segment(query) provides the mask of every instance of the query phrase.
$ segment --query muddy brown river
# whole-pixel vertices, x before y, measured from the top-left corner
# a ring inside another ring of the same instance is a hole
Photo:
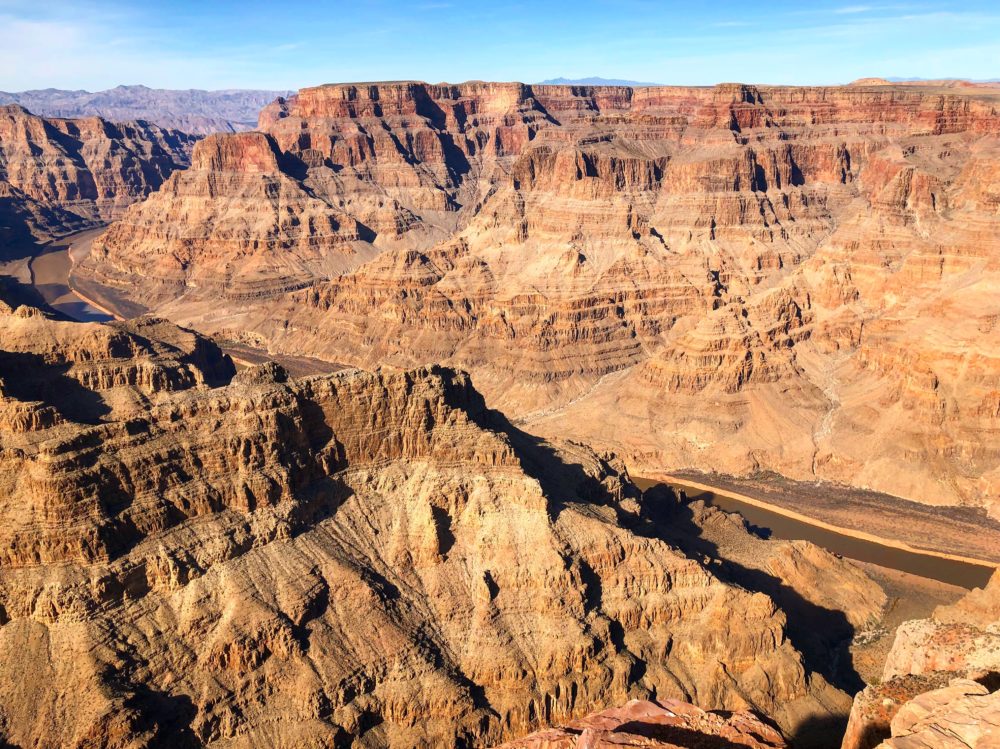
[[[858,561],[865,562],[966,588],[983,587],[996,569],[991,566],[974,564],[892,547],[827,529],[730,497],[678,484],[633,476],[634,483],[644,490],[658,484],[665,483],[691,500],[700,500],[725,512],[737,512],[759,531],[772,538],[790,540],[807,540],[835,554]]]
[[[70,287],[68,281],[72,263],[71,253],[75,245],[85,242],[104,231],[103,227],[69,236],[44,246],[29,264],[32,284],[49,306],[75,320],[88,322],[113,320],[112,316],[97,308],[81,297]]]

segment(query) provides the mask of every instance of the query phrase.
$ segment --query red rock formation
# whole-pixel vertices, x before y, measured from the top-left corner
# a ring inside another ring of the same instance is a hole
[[[502,749],[611,749],[624,746],[648,747],[654,749],[694,748],[705,746],[747,747],[754,749],[784,747],[785,743],[778,733],[751,713],[740,712],[727,716],[704,711],[692,705],[675,700],[666,700],[662,702],[631,701],[621,708],[610,708],[572,722],[561,728],[545,730],[503,745]]]
[[[403,372],[351,370],[294,381],[273,363],[234,372],[215,345],[198,335],[149,318],[110,325],[58,322],[29,307],[0,307],[0,486],[0,669],[0,740],[33,746],[262,745],[337,744],[354,739],[375,746],[492,745],[633,697],[692,700],[712,709],[761,711],[790,732],[805,720],[844,713],[850,698],[804,667],[773,598],[726,583],[665,540],[620,462],[571,443],[540,443],[488,409],[466,375],[439,367]],[[797,552],[776,565],[789,580],[835,560]],[[696,724],[718,731],[743,730],[750,718],[727,720],[691,713]]]
[[[195,145],[190,168],[173,175],[151,201],[170,217],[166,222],[150,219],[150,206],[140,206],[93,243],[89,265],[101,270],[100,281],[125,284],[138,274],[147,279],[141,303],[147,307],[180,294],[252,298],[258,295],[299,288],[320,278],[334,276],[372,256],[371,248],[361,241],[364,231],[357,221],[320,198],[284,170],[283,158],[268,135],[252,132],[227,136],[211,135]],[[141,242],[150,250],[125,262],[112,262],[116,244]]]

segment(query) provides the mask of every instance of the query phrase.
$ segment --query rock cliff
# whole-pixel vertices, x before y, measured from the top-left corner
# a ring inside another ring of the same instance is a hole
[[[488,746],[631,699],[686,700],[710,709],[760,711],[792,735],[804,723],[846,714],[850,699],[807,666],[788,635],[786,616],[769,595],[724,582],[706,560],[689,557],[665,537],[656,499],[640,496],[619,461],[572,443],[545,442],[520,431],[486,406],[466,375],[441,367],[370,373],[354,369],[295,381],[274,363],[235,371],[216,345],[197,334],[149,317],[111,325],[59,322],[30,307],[0,307],[0,496],[0,738],[16,746],[348,746]],[[696,724],[733,736],[757,725],[748,717],[718,718],[667,702]],[[795,570],[838,561],[800,553],[796,564],[768,562],[782,579],[803,579]],[[835,571],[818,588],[838,597]]]
[[[447,86],[405,82],[312,87],[264,108],[258,123],[277,155],[263,178],[257,159],[209,161],[196,177],[178,174],[99,241],[82,273],[203,330],[360,366],[446,363],[471,371],[488,399],[541,434],[569,436],[616,451],[641,469],[691,468],[741,474],[770,469],[796,479],[836,481],[924,502],[998,509],[1000,350],[997,264],[1000,96],[995,90],[903,86],[646,88],[473,83]],[[262,213],[247,209],[242,196],[255,179],[287,198]],[[300,232],[316,234],[317,244],[304,252]],[[219,188],[206,202],[206,182]],[[176,237],[192,237],[180,253]]]
[[[0,107],[0,252],[7,254],[18,248],[19,243],[33,239],[42,240],[103,223],[119,217],[128,206],[160,187],[172,171],[187,164],[194,137],[142,121],[114,123],[95,117],[75,120],[37,117],[15,103]]]

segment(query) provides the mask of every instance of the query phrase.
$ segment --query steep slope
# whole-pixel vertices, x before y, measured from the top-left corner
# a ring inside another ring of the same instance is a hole
[[[112,123],[96,117],[78,120],[48,119],[36,116],[19,106],[13,104],[0,107],[0,242],[0,253],[8,253],[26,238],[46,239],[106,222],[118,217],[128,206],[160,187],[169,174],[187,163],[194,137],[145,122]]]
[[[742,474],[771,469],[793,478],[832,480],[929,503],[998,508],[1000,349],[998,319],[998,95],[995,91],[914,87],[772,88],[730,84],[709,88],[394,84],[324,85],[275,102],[262,112],[259,124],[289,161],[282,174],[364,227],[358,236],[382,254],[338,278],[306,268],[297,277],[314,287],[288,295],[282,278],[258,290],[275,298],[246,304],[239,270],[217,260],[205,227],[232,220],[244,255],[269,257],[246,265],[284,261],[221,191],[208,216],[177,210],[177,186],[133,208],[80,272],[135,298],[152,298],[162,314],[232,338],[363,366],[443,362],[470,370],[490,401],[542,434],[570,436],[617,451],[642,469],[693,468]],[[136,273],[142,259],[179,233],[201,238],[150,277]],[[218,297],[231,284],[233,299]]]
[[[259,133],[243,133],[232,136],[210,136],[195,145],[190,169],[176,172],[150,200],[167,215],[146,221],[152,210],[141,207],[130,213],[130,219],[116,223],[92,246],[88,267],[100,268],[102,283],[127,285],[136,275],[146,278],[142,303],[149,306],[187,293],[245,299],[307,286],[318,278],[333,277],[373,256],[373,250],[362,239],[366,231],[355,219],[323,200],[284,170],[290,167],[269,136]],[[107,263],[109,248],[121,243],[141,243],[149,250],[132,258],[128,265]]]
[[[785,633],[786,617],[767,595],[732,586],[664,540],[655,517],[616,461],[576,445],[546,443],[517,430],[486,406],[465,375],[441,368],[369,373],[357,370],[293,381],[274,363],[234,372],[214,344],[195,334],[149,318],[110,325],[56,322],[30,307],[1,308],[0,441],[0,550],[0,735],[8,744],[37,746],[326,746],[488,746],[634,697],[689,700],[710,709],[762,711],[791,733],[806,721],[845,714],[850,698],[807,669]],[[836,581],[839,562],[827,554],[828,580]]]
[[[220,90],[216,91],[155,89],[140,85],[122,86],[98,92],[50,89],[15,92],[0,92],[0,104],[18,104],[42,116],[66,118],[99,117],[116,122],[136,120],[151,121],[163,127],[203,136],[217,132],[232,132],[253,129],[260,109],[277,97],[286,95],[290,92],[263,90]]]

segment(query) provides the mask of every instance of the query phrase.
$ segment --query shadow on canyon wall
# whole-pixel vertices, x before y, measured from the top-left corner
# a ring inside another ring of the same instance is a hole
[[[641,497],[643,510],[640,519],[620,511],[618,520],[636,533],[664,540],[695,559],[708,559],[707,567],[719,579],[753,592],[764,592],[785,612],[787,619],[786,636],[801,654],[807,670],[821,675],[831,684],[852,696],[866,686],[855,668],[849,649],[855,630],[844,612],[817,605],[778,578],[764,571],[747,567],[722,556],[717,545],[705,536],[689,503],[668,486],[659,485],[642,492],[633,488],[635,498]],[[521,457],[524,470],[539,482],[550,503],[550,512],[556,517],[569,502],[615,506],[617,502],[605,485],[585,472],[582,466],[565,462],[550,445],[512,425],[501,413],[483,409],[480,425],[505,433]],[[792,747],[823,749],[839,747],[846,728],[848,715],[815,716],[805,721],[790,739]],[[599,605],[600,589],[584,576],[588,586],[588,603]],[[769,537],[768,529],[750,527],[749,531],[765,539]],[[646,667],[637,662],[633,677],[639,680]],[[626,482],[626,493],[632,485]]]

